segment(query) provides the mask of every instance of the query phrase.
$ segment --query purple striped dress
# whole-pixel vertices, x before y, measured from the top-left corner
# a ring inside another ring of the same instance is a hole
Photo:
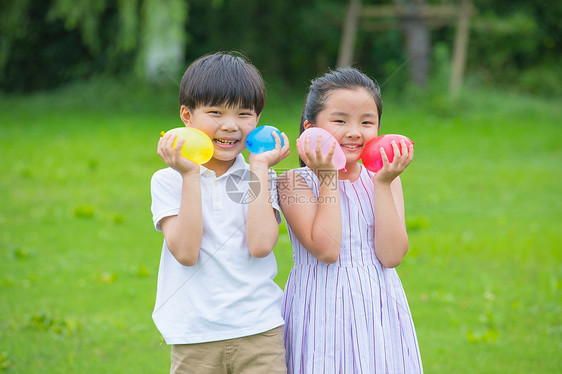
[[[342,212],[342,245],[338,261],[333,264],[321,263],[306,251],[288,227],[293,249],[294,266],[291,271],[286,285],[283,304],[286,356],[289,373],[390,373],[423,373],[422,365],[414,326],[405,294],[396,270],[383,267],[374,254],[373,232],[374,228],[372,174],[363,167],[360,176],[355,182],[339,181]],[[307,168],[296,169],[317,197],[318,195],[318,178]]]

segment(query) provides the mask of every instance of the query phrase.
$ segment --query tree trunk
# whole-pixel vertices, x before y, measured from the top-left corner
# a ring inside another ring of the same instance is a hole
[[[361,0],[350,0],[343,28],[341,41],[340,42],[339,52],[337,64],[338,67],[347,67],[352,65],[353,59],[353,54],[355,46],[355,41],[361,7]]]
[[[411,61],[410,78],[418,87],[423,87],[427,84],[429,71],[430,47],[430,33],[419,13],[419,7],[426,5],[426,0],[413,0],[408,2],[403,0],[394,0],[395,4],[406,9],[408,15],[401,20],[400,24],[405,37],[405,41],[408,57]]]
[[[450,92],[454,97],[458,95],[462,84],[464,73],[469,39],[470,25],[471,7],[470,0],[461,0],[461,4],[460,13],[457,25],[454,48],[453,50],[452,69],[450,84]]]
[[[185,38],[186,40],[184,25],[187,18],[187,3],[183,0],[144,0],[142,14],[142,32],[141,47],[137,67],[148,81],[156,83],[160,82],[164,79],[171,80],[179,84],[184,62]]]

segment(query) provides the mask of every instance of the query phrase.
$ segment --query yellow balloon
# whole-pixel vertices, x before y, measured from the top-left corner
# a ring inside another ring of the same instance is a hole
[[[167,131],[177,135],[173,145],[174,149],[180,137],[186,138],[181,150],[182,156],[198,164],[203,164],[207,162],[212,158],[214,151],[214,147],[212,142],[208,135],[202,131],[198,129],[190,127],[180,127]],[[165,134],[163,131],[161,135]]]

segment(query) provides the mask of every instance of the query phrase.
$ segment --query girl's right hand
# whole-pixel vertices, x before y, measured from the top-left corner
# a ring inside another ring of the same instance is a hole
[[[304,150],[303,152],[300,137],[296,142],[297,153],[301,159],[314,173],[318,174],[318,171],[338,171],[333,161],[333,157],[336,146],[336,141],[334,140],[327,154],[324,156],[321,148],[322,143],[322,139],[319,135],[316,139],[316,146],[314,150],[312,149],[310,136],[306,136],[304,143]]]
[[[183,175],[193,173],[199,173],[200,169],[199,164],[187,159],[181,155],[181,148],[185,141],[183,137],[179,139],[174,149],[173,145],[174,141],[178,135],[169,132],[159,139],[157,149],[157,153],[167,165],[178,172]]]

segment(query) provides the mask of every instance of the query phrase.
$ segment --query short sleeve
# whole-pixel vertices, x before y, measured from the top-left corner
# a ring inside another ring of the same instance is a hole
[[[319,182],[317,177],[312,170],[307,167],[303,167],[298,169],[295,169],[296,173],[295,175],[299,175],[302,179],[294,178],[293,182],[293,188],[295,191],[300,190],[311,190],[316,197],[320,196],[319,195]]]
[[[270,169],[269,172],[270,197],[272,205],[273,210],[274,208],[275,217],[277,221],[278,225],[282,222],[281,212],[280,208],[279,203],[277,188],[278,177],[275,171]]]
[[[157,171],[152,177],[151,182],[151,197],[152,199],[151,208],[153,219],[153,223],[156,230],[161,231],[160,221],[164,218],[178,214],[181,200],[181,191],[182,183],[181,176],[174,170],[170,168]]]

